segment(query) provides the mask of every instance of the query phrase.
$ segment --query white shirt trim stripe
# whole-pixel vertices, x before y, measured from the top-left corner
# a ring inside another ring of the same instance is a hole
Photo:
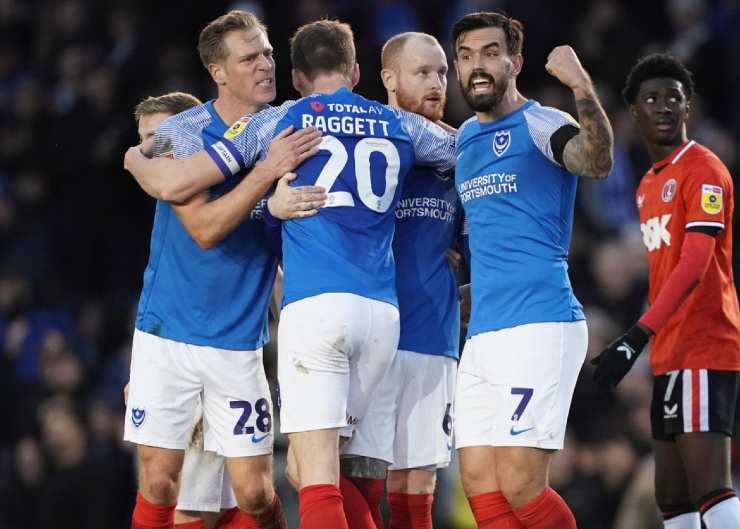
[[[705,432],[709,431],[709,425],[708,380],[708,374],[707,369],[700,369],[699,371],[700,411],[700,431]]]
[[[684,369],[682,375],[682,395],[683,399],[682,406],[684,428],[684,432],[687,433],[692,432],[692,374],[690,369]]]
[[[693,221],[686,224],[684,228],[699,227],[714,227],[723,229],[725,226],[725,224],[720,222],[700,221]]]
[[[681,157],[694,145],[697,143],[693,140],[691,140],[673,159],[670,164],[676,164]]]

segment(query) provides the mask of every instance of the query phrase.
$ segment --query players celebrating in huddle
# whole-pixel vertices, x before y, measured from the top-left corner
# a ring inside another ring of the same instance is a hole
[[[587,332],[583,311],[570,286],[567,261],[578,177],[604,179],[612,168],[612,131],[589,76],[569,46],[554,48],[544,68],[574,93],[578,119],[523,97],[515,85],[522,68],[523,25],[500,13],[472,13],[461,18],[451,29],[455,69],[463,96],[475,114],[457,131],[442,123],[448,61],[434,36],[405,32],[384,45],[382,74],[389,105],[353,93],[360,77],[351,27],[324,19],[301,26],[291,40],[292,82],[302,98],[274,107],[274,64],[265,28],[251,14],[236,11],[212,23],[200,53],[219,90],[219,98],[167,119],[155,134],[152,160],[137,147],[128,150],[124,163],[145,191],[160,200],[135,336],[126,438],[137,442],[143,468],[132,528],[171,528],[182,457],[198,398],[203,404],[206,448],[225,456],[239,506],[240,521],[219,527],[273,528],[284,524],[271,479],[272,408],[261,363],[268,300],[278,259],[285,270],[278,347],[281,431],[290,439],[289,475],[299,491],[301,529],[383,529],[378,505],[387,478],[392,529],[429,529],[436,468],[449,464],[454,412],[463,486],[479,528],[575,529],[574,515],[546,480],[552,454],[562,447],[573,389],[586,353]],[[731,271],[732,183],[723,165],[705,149],[686,140],[685,122],[692,85],[684,70],[665,58],[637,65],[624,92],[656,163],[643,180],[637,197],[651,264],[650,311],[597,359],[596,379],[606,387],[619,382],[652,333],[656,376],[653,427],[656,437],[658,499],[670,527],[698,529],[698,508],[709,528],[736,527],[740,506],[726,478],[740,364],[740,322]],[[472,311],[464,353],[456,375],[459,313],[454,275],[445,258],[461,227],[464,208],[470,244]],[[701,450],[715,453],[707,478],[690,459]],[[710,310],[718,326],[680,323]],[[662,417],[675,402],[675,417]],[[669,473],[681,467],[683,482]]]

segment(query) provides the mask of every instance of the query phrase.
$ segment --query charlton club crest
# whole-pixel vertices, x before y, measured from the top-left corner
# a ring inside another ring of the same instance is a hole
[[[508,149],[510,145],[511,141],[511,135],[510,131],[506,130],[507,131],[498,131],[494,134],[493,143],[493,149],[497,156],[502,156]]]

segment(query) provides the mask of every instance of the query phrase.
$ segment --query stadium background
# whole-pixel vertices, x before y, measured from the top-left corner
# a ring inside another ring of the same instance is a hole
[[[694,70],[699,94],[694,104],[690,136],[712,148],[737,175],[740,126],[740,4],[737,0],[577,1],[566,2],[446,0],[332,0],[251,2],[39,0],[0,0],[0,529],[45,528],[127,528],[135,487],[132,449],[121,442],[123,405],[121,390],[127,379],[132,322],[147,254],[153,204],[122,169],[123,151],[137,141],[131,110],[142,97],[180,89],[208,100],[214,89],[194,50],[198,31],[208,21],[233,7],[255,10],[267,23],[277,62],[278,101],[295,96],[290,84],[288,38],[299,24],[326,15],[350,22],[356,33],[362,77],[358,90],[365,96],[385,99],[378,73],[380,45],[393,33],[419,29],[438,36],[449,53],[449,27],[461,14],[478,9],[502,8],[525,23],[525,65],[519,83],[524,94],[573,112],[571,96],[543,70],[549,49],[564,42],[573,45],[595,80],[615,130],[615,170],[606,183],[581,182],[570,262],[575,291],[588,310],[592,353],[633,322],[645,304],[646,269],[632,193],[648,162],[618,93],[632,62],[649,51],[670,50]],[[597,395],[585,369],[574,399],[567,448],[557,459],[550,477],[576,513],[581,528],[659,528],[653,501],[649,430],[649,380],[644,358],[611,400]],[[472,527],[453,467],[440,476],[435,518],[437,528]],[[456,126],[469,115],[451,76],[446,120]],[[277,448],[276,480],[294,519],[295,497],[280,475],[285,442]]]

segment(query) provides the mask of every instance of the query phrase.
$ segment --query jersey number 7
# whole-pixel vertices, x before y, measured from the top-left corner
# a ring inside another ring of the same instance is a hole
[[[370,209],[379,213],[387,212],[393,202],[400,169],[400,157],[397,149],[393,143],[385,138],[362,138],[354,147],[354,172],[356,176],[358,195],[363,203]],[[334,136],[324,136],[319,146],[319,150],[324,150],[330,153],[329,159],[323,168],[315,184],[327,190],[327,201],[325,207],[355,206],[355,202],[350,192],[344,191],[330,191],[335,182],[348,163],[349,157],[345,145]],[[382,196],[376,195],[372,189],[370,160],[372,153],[381,153],[385,158],[387,163],[385,173],[385,191]]]

